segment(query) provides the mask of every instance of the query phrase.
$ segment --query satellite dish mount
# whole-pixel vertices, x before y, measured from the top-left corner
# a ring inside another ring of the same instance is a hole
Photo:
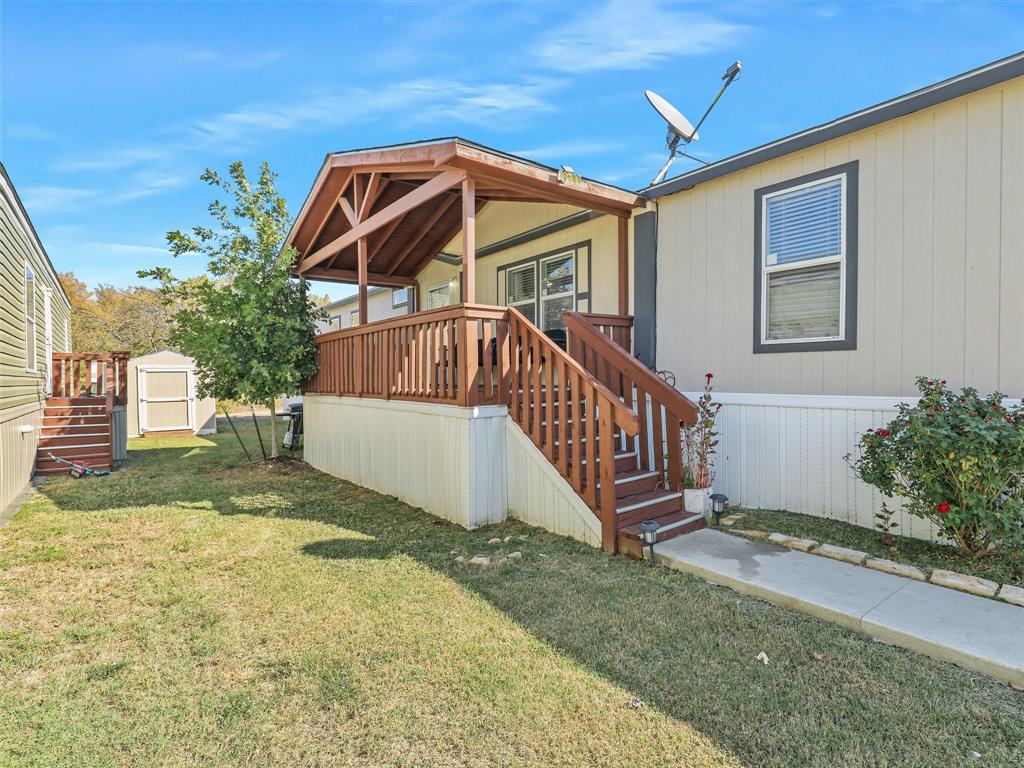
[[[668,101],[651,90],[644,91],[647,99],[658,113],[666,120],[668,127],[666,138],[666,144],[670,156],[650,184],[654,185],[660,183],[677,157],[682,155],[701,162],[705,162],[679,149],[681,144],[687,146],[693,141],[699,140],[698,130],[702,125],[727,88],[740,74],[742,67],[741,61],[735,61],[726,71],[722,78],[724,83],[696,126],[691,125],[685,116]]]

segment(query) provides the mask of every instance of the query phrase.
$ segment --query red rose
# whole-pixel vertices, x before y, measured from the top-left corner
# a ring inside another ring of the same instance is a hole
[[[885,429],[879,429],[876,434],[880,436],[881,437],[886,437],[890,436],[891,432],[889,430]]]
[[[943,501],[936,506],[936,510],[941,514],[946,514],[950,512],[951,508],[950,503]]]
[[[944,379],[940,381],[941,386],[942,385],[946,385],[947,383],[948,382]]]

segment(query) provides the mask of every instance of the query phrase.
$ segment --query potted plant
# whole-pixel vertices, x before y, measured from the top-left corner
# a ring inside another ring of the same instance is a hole
[[[715,421],[722,404],[712,403],[712,384],[713,374],[709,372],[705,377],[705,389],[697,403],[697,417],[694,424],[682,428],[684,505],[687,512],[701,513],[708,517],[711,512],[711,495],[714,476],[714,459],[718,442]]]

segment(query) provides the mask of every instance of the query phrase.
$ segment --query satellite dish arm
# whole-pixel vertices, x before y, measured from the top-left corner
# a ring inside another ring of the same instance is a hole
[[[703,123],[726,90],[733,81],[739,76],[741,69],[741,65],[738,61],[731,65],[723,77],[724,83],[723,85],[695,127],[692,135],[696,135]]]

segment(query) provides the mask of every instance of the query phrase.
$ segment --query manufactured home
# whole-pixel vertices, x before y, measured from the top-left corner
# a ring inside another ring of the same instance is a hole
[[[356,315],[366,317],[371,285],[413,292],[416,312],[318,335],[320,372],[306,383],[306,457],[316,467],[391,494],[470,527],[514,516],[613,550],[637,554],[640,521],[656,520],[662,540],[704,525],[701,511],[686,509],[679,429],[694,419],[694,401],[707,373],[714,372],[721,438],[714,487],[739,505],[787,509],[869,525],[882,499],[854,479],[844,460],[861,433],[887,419],[898,402],[914,397],[914,377],[926,374],[1019,397],[1024,377],[1024,303],[1024,55],[1017,55],[632,193],[458,138],[328,154],[287,241],[300,253],[294,272],[309,279],[354,283]],[[929,537],[927,524],[900,513],[901,533]]]
[[[365,322],[372,322],[413,312],[415,296],[410,288],[406,287],[387,288],[375,287],[367,290],[367,313]],[[327,304],[322,307],[327,316],[324,320],[318,321],[317,333],[346,328],[359,325],[360,321],[358,304],[359,296],[355,294]]]
[[[71,351],[70,304],[52,264],[4,167],[0,164],[0,201],[3,226],[0,235],[0,332],[0,510],[4,509],[21,491],[32,476],[42,425],[54,354]]]
[[[128,353],[72,354],[71,305],[54,268],[5,169],[0,164],[0,202],[3,227],[0,231],[0,374],[0,511],[12,502],[35,474],[65,473],[68,468],[53,459],[85,461],[97,469],[109,469],[115,461],[126,458],[125,369]]]

